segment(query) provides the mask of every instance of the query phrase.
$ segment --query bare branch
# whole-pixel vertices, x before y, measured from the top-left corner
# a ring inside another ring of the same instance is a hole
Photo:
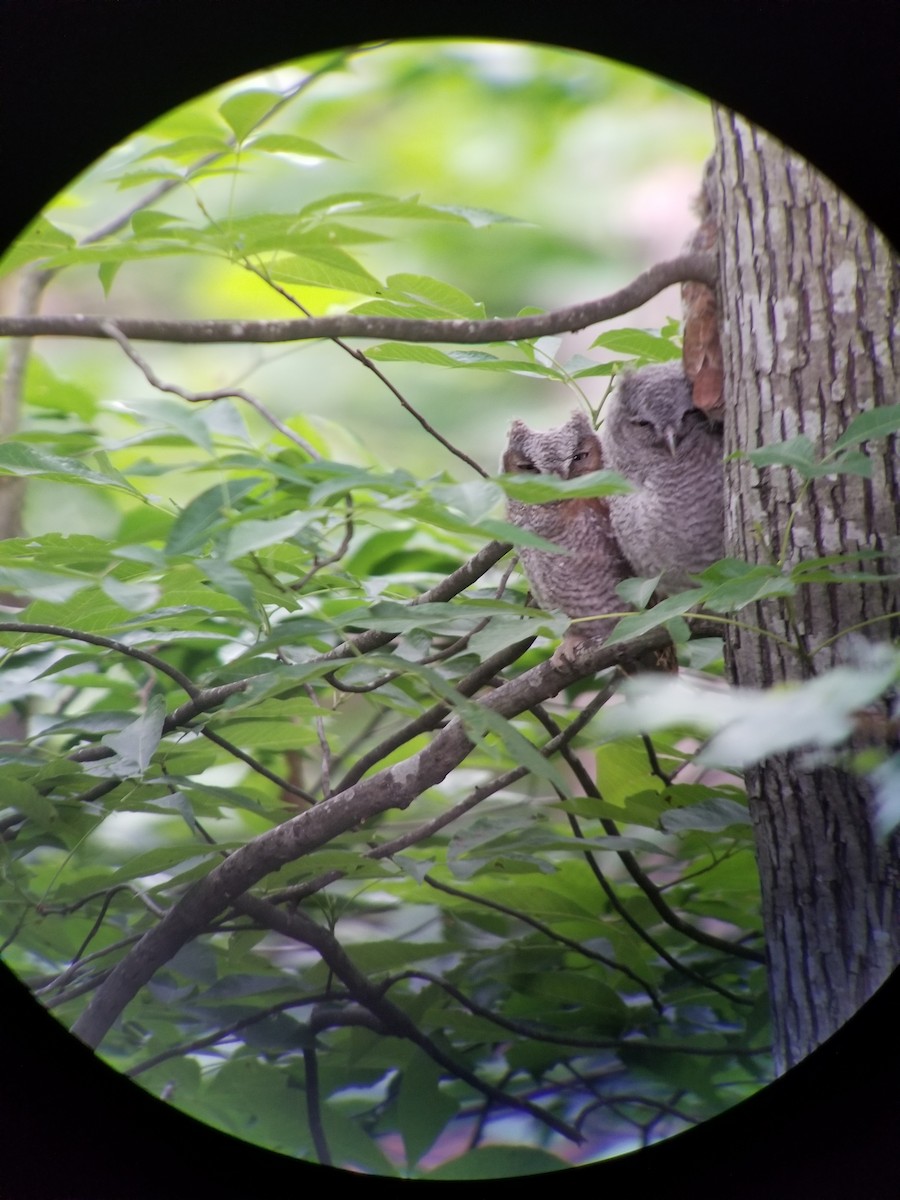
[[[487,477],[487,472],[464,452],[456,447],[433,427],[404,396],[396,386],[363,351],[352,347],[339,337],[331,338],[335,345],[372,372],[381,383],[387,388],[400,404],[422,427],[427,433],[452,454],[468,465],[483,477]],[[252,262],[245,255],[243,261],[246,268],[255,274],[291,304],[304,314],[308,320],[314,319],[309,311],[286,289],[271,279],[267,271]]]
[[[760,963],[766,961],[763,953],[745,948],[738,943],[719,938],[691,925],[671,909],[662,898],[660,890],[646,874],[630,851],[620,849],[618,856],[635,883],[644,893],[660,917],[670,926],[691,939],[727,954],[732,954]],[[600,791],[579,760],[564,747],[563,756],[577,777],[586,794],[601,799]],[[600,821],[606,834],[613,837],[620,836],[620,831],[615,821],[604,817]],[[559,731],[554,722],[543,713],[537,712],[538,717],[550,732]],[[583,837],[576,819],[569,814],[569,822],[576,837]],[[746,998],[724,992],[731,1000],[741,1003],[750,1003]],[[650,938],[640,926],[631,924],[650,945]],[[707,986],[718,987],[702,976],[696,976]],[[586,851],[586,857],[593,866],[593,855]],[[686,971],[673,960],[667,958],[670,964]],[[666,954],[660,946],[653,945],[658,953]],[[610,896],[607,885],[603,880],[604,891]],[[628,920],[627,914],[621,913]]]
[[[688,254],[656,264],[611,295],[542,314],[519,318],[432,320],[344,314],[297,320],[175,320],[132,318],[115,319],[114,327],[128,339],[186,344],[215,343],[275,343],[338,337],[352,337],[420,343],[427,342],[474,344],[514,341],[576,331],[634,310],[673,284],[696,280],[715,288],[717,280],[715,258],[704,254]],[[50,336],[92,338],[111,338],[110,318],[83,314],[0,317],[0,336],[25,337]]]
[[[451,824],[489,797],[527,775],[530,767],[519,766],[495,776],[487,782],[479,785],[462,800],[412,829],[366,851],[364,857],[376,860],[392,856],[411,846],[427,839],[440,830]],[[590,722],[612,693],[612,686],[600,690],[594,697],[565,728],[539,748],[539,753],[547,758],[566,745]],[[268,899],[273,903],[298,902],[345,876],[345,871],[333,869],[303,883],[269,894]]]
[[[250,393],[240,388],[225,388],[198,392],[185,389],[176,384],[168,383],[159,378],[146,360],[133,348],[116,321],[106,319],[102,323],[108,337],[117,342],[127,356],[141,371],[149,383],[159,391],[175,395],[191,403],[214,401],[229,398],[239,399],[245,402],[284,436],[296,444],[314,459],[322,458],[311,444],[292,430]]]
[[[452,886],[439,880],[429,872],[423,876],[424,882],[429,886],[446,894],[465,900],[475,906],[479,905],[503,914],[532,928],[543,934],[548,940],[565,946],[577,954],[601,963],[613,970],[621,973],[639,985],[646,993],[658,1011],[662,1012],[662,1006],[657,993],[651,984],[626,965],[598,951],[592,950],[578,941],[555,931],[545,923],[516,908]]]
[[[518,1097],[482,1080],[461,1061],[456,1060],[419,1029],[410,1016],[386,997],[386,986],[371,980],[368,975],[357,967],[330,930],[318,925],[303,911],[287,913],[263,900],[253,897],[243,897],[235,907],[279,932],[315,949],[334,975],[338,977],[352,995],[384,1028],[388,1034],[405,1039],[417,1046],[437,1064],[493,1102],[525,1112],[576,1143],[583,1139],[570,1125],[526,1099]]]
[[[79,641],[113,650],[120,654],[134,658],[169,676],[195,702],[201,694],[201,689],[196,688],[190,679],[175,667],[154,655],[122,642],[99,635],[81,631],[72,628],[50,624],[22,622],[0,622],[0,632],[29,633],[37,633]]]
[[[348,770],[338,785],[340,790],[344,790],[363,776],[371,767],[404,744],[423,733],[434,731],[446,718],[450,712],[449,702],[439,702],[397,730],[388,735],[383,741],[359,757]],[[461,697],[470,697],[497,673],[517,660],[533,644],[534,638],[526,638],[499,651],[483,662],[456,684],[454,690]]]
[[[431,602],[442,602],[450,599],[481,577],[513,547],[507,543],[491,542],[486,545],[466,562],[432,587],[409,601],[409,607]],[[398,634],[371,629],[361,634],[348,637],[345,641],[311,661],[317,662],[340,660],[360,655],[390,643]]]

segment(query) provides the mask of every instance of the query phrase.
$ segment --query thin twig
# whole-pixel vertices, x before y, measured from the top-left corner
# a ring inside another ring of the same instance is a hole
[[[580,1142],[581,1138],[572,1127],[552,1113],[480,1079],[464,1062],[456,1060],[431,1038],[422,1032],[405,1011],[387,999],[385,985],[373,983],[366,973],[357,968],[332,933],[316,923],[301,910],[291,914],[265,901],[245,895],[234,906],[271,925],[276,930],[315,949],[321,956],[327,967],[348,989],[356,1001],[369,1011],[384,1027],[388,1034],[410,1041],[453,1077],[467,1084],[478,1092],[504,1106],[523,1111],[570,1140]]]
[[[101,635],[89,633],[68,627],[51,624],[24,622],[0,622],[0,632],[27,633],[46,634],[53,637],[61,637],[94,645],[113,650],[120,654],[133,658],[168,676],[192,699],[196,700],[201,693],[191,680],[178,669],[154,655],[122,642]]]
[[[646,980],[626,966],[599,952],[587,948],[577,941],[558,933],[544,923],[520,910],[452,886],[437,880],[432,874],[424,874],[423,881],[429,886],[444,893],[501,913],[530,927],[541,933],[550,941],[558,943],[585,957],[599,962],[613,970],[625,975],[644,990],[657,1010],[661,1013],[663,1007],[655,990]]]
[[[392,857],[411,846],[430,839],[435,833],[455,822],[486,799],[516,782],[530,773],[530,767],[517,766],[478,786],[462,800],[412,829],[366,851],[364,857],[376,860]],[[613,692],[610,687],[597,695],[566,728],[550,739],[538,752],[547,758],[576,736]],[[301,884],[289,887],[269,895],[268,899],[273,903],[298,902],[345,876],[345,871],[333,869]]]
[[[308,1126],[319,1163],[326,1166],[333,1166],[333,1160],[327,1142],[322,1120],[317,1052],[314,1045],[304,1045],[302,1051],[305,1076],[305,1094]]]
[[[421,733],[433,731],[450,715],[451,705],[445,701],[434,705],[419,716],[400,728],[358,759],[345,774],[338,786],[338,791],[342,791],[360,779],[372,766]],[[527,638],[503,649],[481,663],[455,685],[454,691],[461,698],[469,698],[501,670],[515,662],[533,644],[534,638]]]
[[[127,356],[141,371],[151,386],[162,392],[175,395],[190,403],[211,402],[229,398],[242,400],[284,436],[298,446],[314,460],[322,457],[309,442],[291,429],[250,393],[241,388],[224,388],[205,391],[190,391],[176,384],[165,382],[158,376],[150,365],[134,348],[119,327],[119,322],[104,318],[103,325],[108,337],[115,341]]]
[[[401,405],[422,427],[433,438],[452,454],[464,462],[483,477],[487,477],[487,472],[464,452],[455,446],[438,431],[421,415],[392,382],[362,350],[351,347],[338,336],[333,336],[329,339],[342,350],[372,372],[381,383],[391,392]],[[244,256],[244,265],[301,312],[309,321],[314,319],[311,312],[283,287],[271,279],[267,271]]]
[[[634,881],[643,892],[665,922],[685,935],[728,954],[732,954],[757,962],[764,961],[764,955],[733,942],[724,941],[695,928],[675,913],[662,898],[659,891],[640,866],[632,853],[626,850],[618,850],[618,857]],[[604,892],[619,914],[644,941],[672,967],[722,994],[735,1003],[750,1004],[750,1000],[729,991],[678,961],[634,919],[618,898],[597,864],[593,853],[585,850],[585,857]],[[587,795],[598,799],[602,798],[599,789],[576,756],[567,748],[563,748],[563,756]],[[534,706],[535,714],[550,732],[559,728],[541,706]],[[609,818],[601,818],[601,823],[607,836],[620,837],[618,826]],[[570,813],[566,816],[575,836],[581,840],[584,836],[576,817]]]

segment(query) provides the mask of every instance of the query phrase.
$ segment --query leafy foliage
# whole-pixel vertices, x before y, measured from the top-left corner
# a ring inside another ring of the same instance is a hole
[[[368,771],[405,760],[431,736],[422,713],[455,706],[477,740],[463,768],[408,809],[353,827],[265,883],[269,898],[297,901],[335,934],[357,967],[452,1058],[515,1096],[541,1088],[549,1110],[590,1138],[650,1125],[664,1133],[712,1111],[757,1087],[766,1069],[762,967],[738,954],[755,886],[749,830],[734,782],[666,783],[652,763],[661,760],[668,779],[690,770],[691,754],[678,740],[656,739],[653,758],[635,738],[595,752],[589,725],[566,750],[596,764],[600,794],[586,794],[564,766],[542,756],[547,722],[566,731],[578,712],[575,695],[512,722],[486,714],[460,696],[480,662],[547,624],[523,614],[521,586],[503,588],[498,568],[452,599],[410,604],[487,541],[474,505],[457,520],[447,504],[449,480],[427,481],[306,456],[280,438],[236,446],[216,432],[222,401],[192,410],[194,433],[149,437],[143,416],[132,414],[127,448],[65,430],[35,453],[6,457],[5,470],[54,479],[73,461],[68,487],[92,488],[121,518],[114,537],[31,535],[0,544],[3,586],[29,602],[1,636],[8,653],[6,700],[30,715],[27,742],[0,762],[6,804],[4,870],[6,957],[62,1019],[72,1022],[111,965],[225,854]],[[495,1115],[471,1087],[441,1072],[425,1052],[351,1020],[357,1001],[315,955],[238,915],[225,913],[159,971],[103,1045],[104,1055],[158,1093],[212,1123],[289,1153],[313,1157],[309,1057],[317,1057],[318,1120],[332,1160],[375,1172],[414,1169],[435,1143]],[[198,444],[214,448],[216,484],[207,486],[208,461],[193,461],[197,492],[178,507],[159,500],[181,480]],[[389,644],[342,660],[325,656],[364,631],[384,632]],[[220,688],[227,698],[181,722],[176,714],[193,694]],[[667,923],[668,912],[722,934],[707,945]],[[152,474],[131,473],[135,442],[158,453]],[[539,661],[533,648],[508,669],[512,677]],[[727,825],[703,816],[730,796]],[[378,1148],[402,1136],[402,1154]]]
[[[62,533],[45,520],[0,544],[0,586],[22,606],[0,625],[9,739],[0,752],[3,956],[62,1021],[73,1024],[137,942],[245,848],[345,803],[339,829],[309,852],[290,855],[251,892],[262,908],[231,895],[198,937],[178,945],[102,1042],[102,1054],[156,1094],[214,1125],[283,1152],[376,1173],[478,1178],[547,1170],[668,1135],[750,1095],[769,1077],[767,1018],[752,837],[739,779],[698,759],[694,712],[657,722],[652,741],[624,707],[595,719],[610,692],[607,676],[574,683],[552,702],[526,701],[509,717],[485,703],[501,681],[529,681],[563,625],[531,607],[493,542],[540,542],[501,519],[503,493],[531,502],[622,489],[608,471],[567,484],[492,476],[440,433],[443,466],[426,478],[291,400],[282,416],[236,385],[207,395],[187,385],[202,369],[180,360],[171,400],[142,356],[123,340],[121,348],[155,393],[123,404],[96,367],[71,377],[34,352],[24,382],[30,420],[0,451],[0,473],[68,506],[86,500],[92,529]],[[351,188],[311,195],[291,210],[265,202],[267,180],[345,155],[319,141],[298,99],[351,60],[341,56],[307,66],[279,91],[253,83],[165,118],[121,150],[101,179],[116,190],[146,189],[148,199],[89,238],[65,231],[66,203],[40,217],[7,257],[3,269],[42,268],[58,287],[72,273],[91,272],[114,299],[126,276],[189,259],[259,285],[272,303],[308,312],[353,305],[359,314],[483,320],[489,308],[453,284],[413,270],[381,272],[368,253],[397,254],[413,228],[462,228],[471,239],[515,222],[491,209]],[[720,642],[687,642],[696,606],[724,616],[763,596],[786,597],[807,581],[846,577],[847,563],[823,560],[761,569],[726,560],[703,573],[692,590],[648,609],[653,585],[629,580],[626,599],[640,610],[620,621],[609,645],[665,624],[685,659],[719,683]],[[462,370],[564,384],[616,371],[617,360],[559,356],[559,342],[547,339],[460,349],[393,342],[350,351],[420,419],[423,443],[434,431],[376,364],[414,364],[434,377]],[[826,461],[801,444],[755,452],[755,463],[816,473],[861,469],[860,443],[898,428],[893,409],[860,416]],[[438,780],[368,816],[354,806],[360,788],[390,769],[403,781],[459,721],[469,748]],[[593,343],[603,351],[661,360],[679,353],[673,330],[616,330]],[[481,475],[459,479],[461,459]]]

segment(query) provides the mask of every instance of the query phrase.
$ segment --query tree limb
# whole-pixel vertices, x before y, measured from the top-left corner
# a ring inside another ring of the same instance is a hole
[[[605,297],[542,314],[525,317],[474,321],[466,319],[434,320],[346,314],[295,320],[176,320],[94,316],[85,314],[0,317],[0,336],[26,337],[49,336],[92,338],[111,338],[110,323],[127,339],[188,344],[211,343],[274,343],[338,337],[356,337],[414,342],[473,344],[513,341],[575,331],[635,310],[672,284],[696,280],[715,288],[717,280],[715,257],[704,254],[687,254],[656,264],[621,289]]]
[[[384,769],[264,833],[231,854],[191,889],[115,968],[73,1026],[73,1032],[91,1046],[97,1046],[127,1004],[155,973],[180,947],[204,931],[210,921],[265,876],[308,854],[353,826],[391,808],[405,809],[424,791],[439,784],[469,753],[474,743],[459,718],[454,718],[427,746],[407,760]],[[574,682],[667,644],[669,634],[659,627],[630,642],[609,647],[584,642],[567,659],[550,659],[496,689],[477,703],[509,719]]]

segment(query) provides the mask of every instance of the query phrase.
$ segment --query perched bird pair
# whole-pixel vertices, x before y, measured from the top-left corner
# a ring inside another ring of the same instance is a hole
[[[605,467],[622,474],[635,488],[632,493],[601,498],[557,500],[537,505],[508,500],[508,520],[564,547],[568,554],[553,554],[526,547],[520,550],[522,564],[539,605],[579,619],[627,608],[616,592],[616,585],[629,576],[652,577],[662,573],[659,589],[664,595],[690,586],[690,576],[724,555],[723,445],[721,427],[695,405],[691,384],[680,360],[622,374],[598,437],[585,413],[576,410],[564,426],[546,431],[533,431],[520,421],[513,422],[501,466],[508,473],[553,474],[568,480]],[[576,638],[605,638],[614,621],[584,620],[571,627]]]

